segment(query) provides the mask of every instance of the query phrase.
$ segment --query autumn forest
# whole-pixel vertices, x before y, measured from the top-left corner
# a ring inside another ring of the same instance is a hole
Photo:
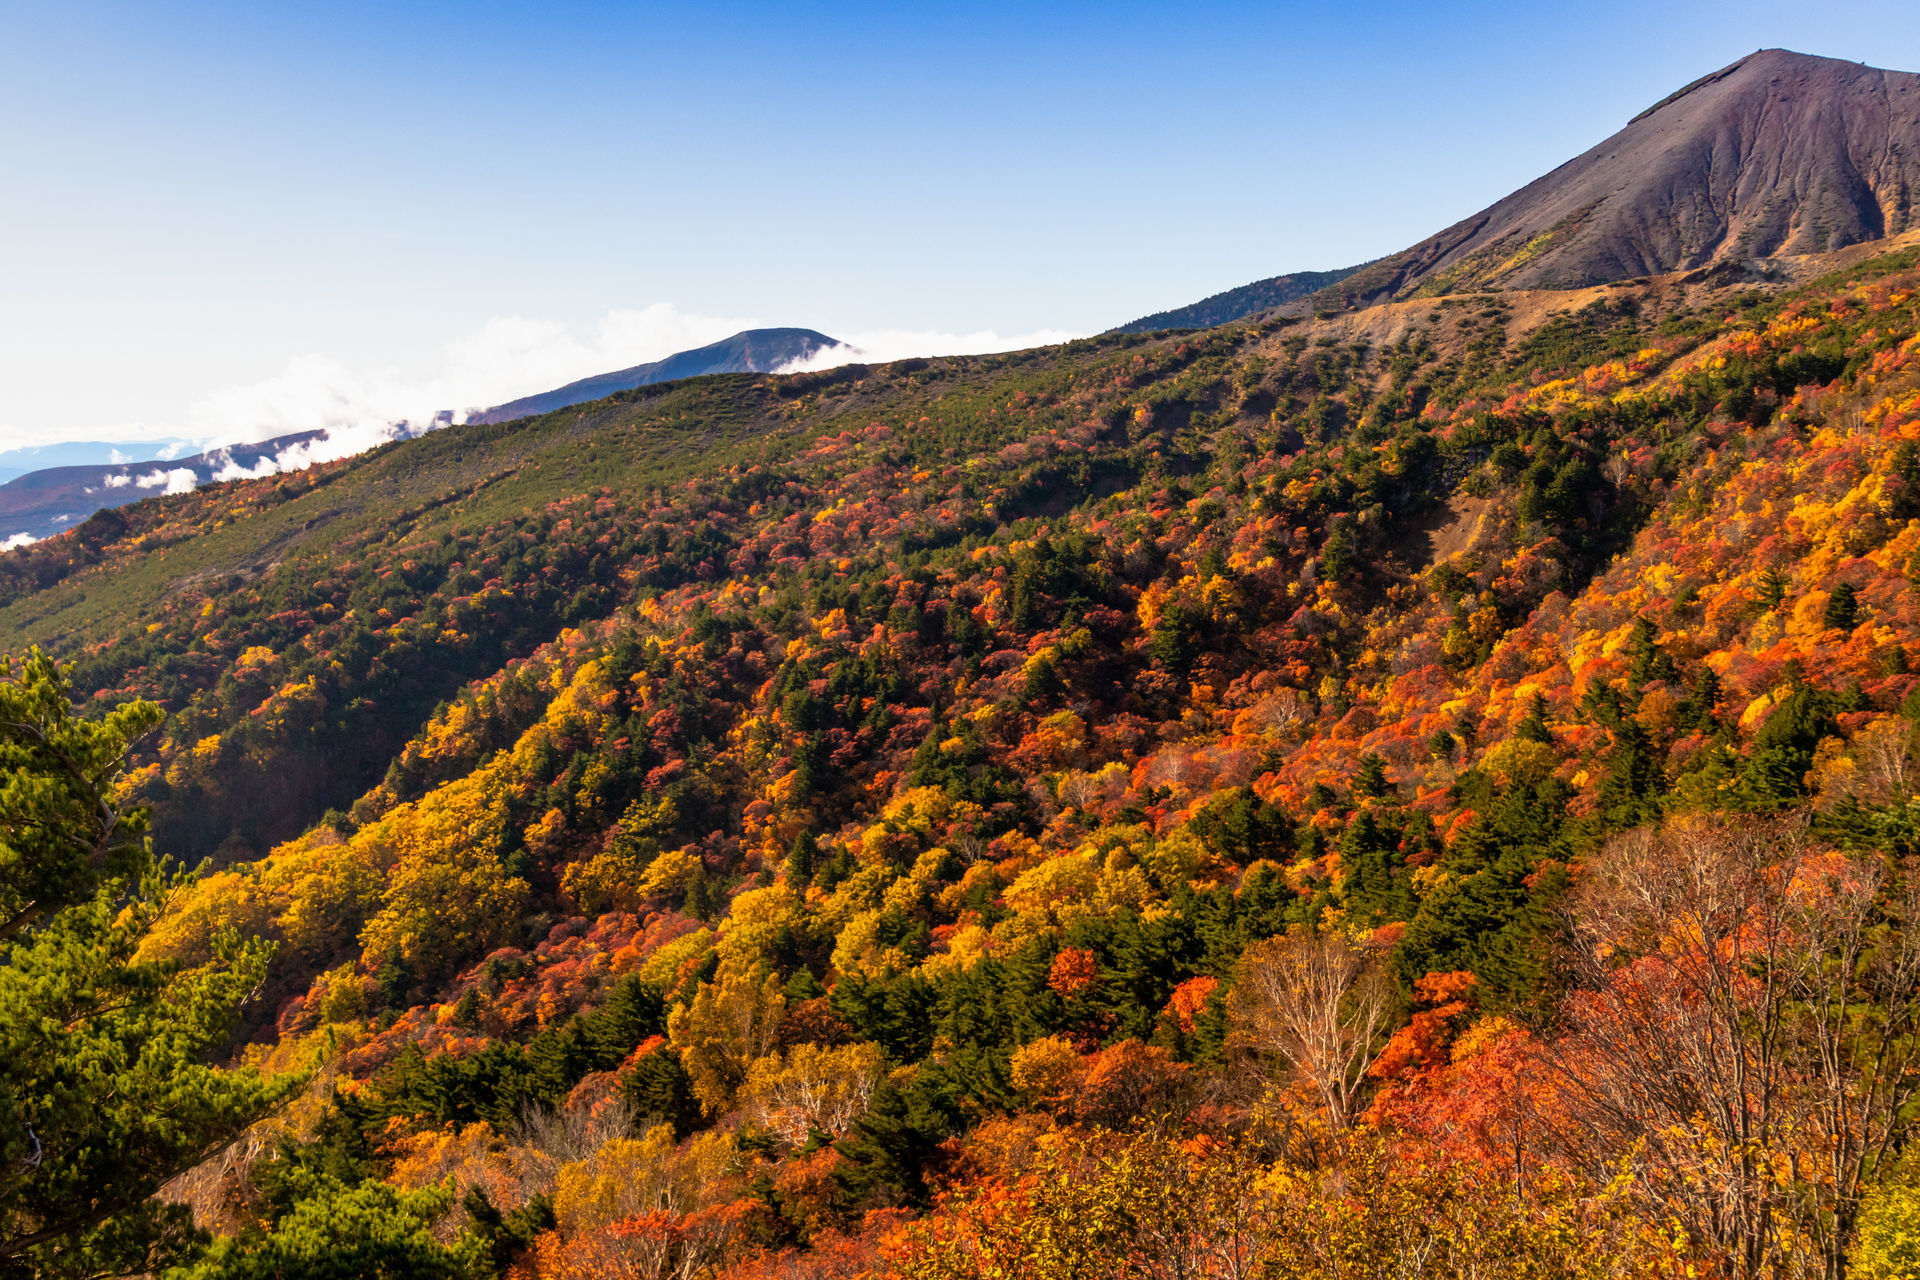
[[[29,1275],[514,1277],[518,1280],[1398,1277],[1890,1277],[1920,1274],[1920,257],[1905,240],[1801,258],[1770,279],[1709,270],[1569,290],[1428,288],[1370,307],[1265,314],[1206,329],[1114,334],[1026,352],[667,382],[521,421],[449,429],[312,469],[147,500],[0,557],[0,809],[7,982],[0,983],[0,1271]]]

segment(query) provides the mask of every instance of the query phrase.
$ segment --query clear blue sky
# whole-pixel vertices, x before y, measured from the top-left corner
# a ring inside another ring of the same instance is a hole
[[[1678,85],[1766,45],[1920,70],[1920,5],[1886,2],[1052,5],[118,4],[0,4],[0,298],[0,442],[207,428],[213,418],[269,414],[230,389],[265,383],[292,423],[316,388],[345,376],[368,398],[463,394],[473,365],[528,360],[522,381],[745,319],[850,334],[1088,332],[1285,269],[1336,267],[1402,248],[1587,148]],[[677,309],[664,321],[603,333],[607,315],[662,304]]]

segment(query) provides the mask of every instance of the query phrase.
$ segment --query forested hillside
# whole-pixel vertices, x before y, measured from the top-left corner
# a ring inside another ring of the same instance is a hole
[[[319,1256],[354,1257],[358,1275],[905,1277],[1908,1274],[1920,1183],[1909,1164],[1920,1007],[1915,740],[1920,691],[1920,250],[1804,262],[1796,285],[1702,274],[1585,290],[1429,297],[1318,321],[1268,320],[1182,335],[1114,335],[1027,353],[671,383],[517,422],[451,429],[307,472],[146,501],[0,559],[0,647],[62,656],[89,717],[154,700],[168,716],[130,759],[123,799],[151,807],[157,848],[210,870],[173,893],[140,944],[141,960],[201,973],[250,937],[271,943],[232,1049],[243,1069],[297,1073],[298,1097],[163,1192],[220,1241],[177,1275],[289,1275]]]

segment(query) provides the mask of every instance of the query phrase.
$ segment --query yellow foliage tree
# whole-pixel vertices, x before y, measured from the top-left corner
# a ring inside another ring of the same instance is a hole
[[[1015,1086],[1036,1100],[1045,1101],[1062,1097],[1072,1085],[1082,1066],[1082,1058],[1065,1036],[1055,1034],[1033,1041],[1013,1052],[1011,1063],[1011,1079]]]
[[[701,985],[691,1004],[675,1007],[668,1019],[669,1041],[680,1051],[684,1067],[692,1078],[694,1091],[708,1115],[719,1115],[729,1108],[753,1061],[771,1051],[785,1008],[784,988],[778,976],[759,965],[748,965],[723,960],[711,981]]]
[[[813,1044],[798,1044],[783,1054],[776,1053],[754,1060],[738,1097],[756,1124],[792,1144],[802,1143],[815,1131],[838,1137],[864,1113],[885,1068],[885,1053],[875,1044],[857,1044],[834,1048]]]
[[[504,780],[497,770],[484,770],[435,790],[416,805],[402,805],[363,833],[366,842],[388,850],[395,861],[381,910],[365,927],[360,938],[369,961],[397,960],[422,971],[445,971],[499,943],[518,923],[532,895],[525,880],[509,871],[500,857],[506,823]]]
[[[615,1138],[584,1159],[562,1165],[556,1174],[552,1199],[557,1225],[566,1234],[577,1234],[599,1228],[638,1214],[661,1209],[682,1210],[690,1206],[689,1190],[671,1176],[670,1161],[676,1146],[671,1125],[659,1125],[639,1138]]]
[[[673,800],[663,797],[639,799],[631,803],[608,837],[604,848],[587,860],[569,865],[562,874],[562,888],[586,911],[597,914],[611,909],[636,906],[645,894],[659,890],[646,888],[650,869],[661,853],[661,841],[679,819]],[[687,875],[691,868],[676,867]]]

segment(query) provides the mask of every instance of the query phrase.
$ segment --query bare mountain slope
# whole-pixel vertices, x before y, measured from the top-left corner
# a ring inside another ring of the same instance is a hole
[[[1688,86],[1645,111],[1614,136],[1490,207],[1406,250],[1378,261],[1295,308],[1495,288],[1575,288],[1723,262],[1820,252],[1894,235],[1920,224],[1914,202],[1920,187],[1920,76],[1780,50],[1762,50]]]
[[[1575,289],[1676,271],[1819,253],[1894,236],[1920,225],[1920,75],[1774,49],[1761,51],[1686,86],[1638,115],[1614,136],[1482,211],[1399,253],[1339,273],[1311,293],[1295,288],[1278,295],[1270,286],[1303,283],[1312,273],[1266,280],[1124,326],[1123,330],[1218,324],[1269,310],[1298,315],[1410,298],[1492,289]]]

